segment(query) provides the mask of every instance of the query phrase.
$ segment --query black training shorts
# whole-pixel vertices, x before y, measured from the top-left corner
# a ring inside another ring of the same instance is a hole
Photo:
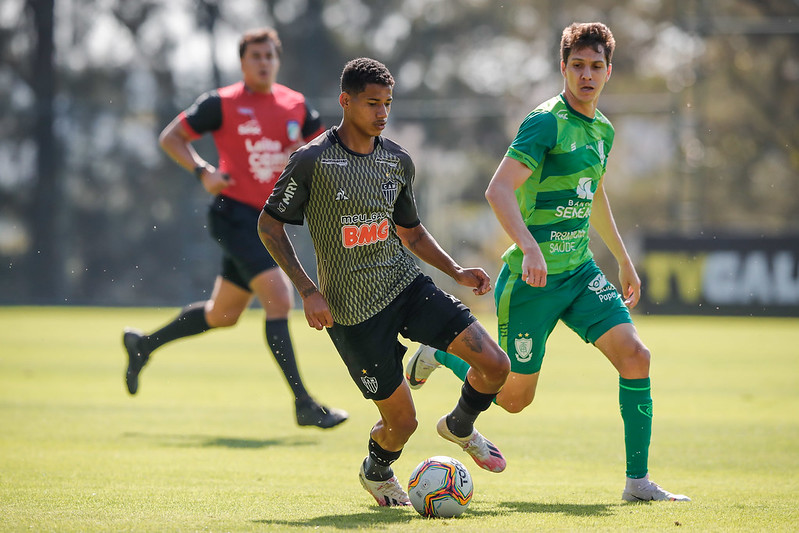
[[[221,277],[250,292],[249,282],[258,274],[278,266],[261,241],[257,231],[257,223],[261,210],[219,194],[210,205],[208,216],[210,234],[223,250]]]
[[[399,334],[408,339],[445,351],[456,337],[476,320],[468,308],[456,298],[438,288],[429,276],[420,275],[384,309],[363,322],[349,326],[337,324],[327,330],[351,376],[365,398],[377,401],[389,398],[404,379],[402,361],[406,348],[398,340]]]

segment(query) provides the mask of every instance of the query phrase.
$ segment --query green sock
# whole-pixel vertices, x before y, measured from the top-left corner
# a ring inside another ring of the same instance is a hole
[[[649,378],[639,379],[626,379],[619,377],[619,399],[621,415],[623,420],[626,455],[626,476],[632,478],[644,478],[648,471],[648,458],[652,427],[652,402]]]
[[[454,355],[437,349],[435,353],[435,358],[439,363],[448,368],[462,381],[465,381],[467,373],[470,367],[466,362]]]
[[[436,361],[451,370],[461,381],[465,382],[467,373],[470,367],[465,361],[454,355],[444,351],[436,350],[435,355]],[[497,404],[496,396],[492,403]]]

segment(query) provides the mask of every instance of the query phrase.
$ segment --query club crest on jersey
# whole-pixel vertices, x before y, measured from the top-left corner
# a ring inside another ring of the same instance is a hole
[[[395,203],[398,193],[399,189],[398,183],[393,180],[383,182],[381,187],[383,196],[387,202],[391,205]]]
[[[604,140],[601,139],[597,141],[596,148],[590,144],[586,145],[586,149],[590,150],[596,153],[602,163],[605,164],[606,162],[606,156],[604,148]]]
[[[287,135],[290,142],[295,142],[300,139],[301,131],[300,124],[296,121],[287,121]]]
[[[376,393],[378,389],[378,383],[377,378],[365,375],[361,376],[361,380],[364,385],[368,391],[372,394]]]
[[[531,360],[532,354],[533,340],[529,337],[529,333],[525,333],[523,337],[521,333],[514,341],[516,352],[516,357],[518,361],[523,363]]]

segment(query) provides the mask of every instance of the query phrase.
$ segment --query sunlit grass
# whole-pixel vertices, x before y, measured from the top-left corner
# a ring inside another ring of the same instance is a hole
[[[624,462],[616,374],[599,353],[561,326],[551,340],[535,404],[515,416],[494,407],[480,418],[477,426],[505,452],[510,466],[502,475],[483,472],[455,447],[435,435],[434,422],[456,402],[460,382],[442,368],[415,395],[420,425],[394,469],[403,480],[424,457],[445,454],[464,460],[475,481],[475,496],[469,509],[460,519],[425,520],[410,509],[379,509],[358,484],[357,468],[366,451],[368,431],[378,414],[359,394],[326,335],[307,328],[299,313],[292,322],[302,373],[311,392],[324,402],[350,411],[351,420],[331,431],[296,427],[289,390],[264,346],[260,312],[250,311],[236,328],[179,341],[156,353],[142,376],[139,395],[130,398],[123,385],[125,358],[120,341],[122,328],[128,324],[150,330],[172,317],[175,309],[9,308],[0,308],[0,531],[335,531],[356,529],[384,531],[460,530],[477,531],[690,529],[696,531],[796,530],[799,526],[799,378],[799,321],[794,319],[636,318],[641,335],[653,352],[654,435],[650,464],[651,476],[669,490],[691,495],[693,503],[622,505]],[[492,331],[493,317],[481,317]]]

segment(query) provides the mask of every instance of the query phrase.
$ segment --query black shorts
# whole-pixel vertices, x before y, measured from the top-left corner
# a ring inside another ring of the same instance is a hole
[[[438,288],[428,276],[420,275],[385,308],[372,317],[361,323],[349,326],[337,324],[327,330],[353,380],[367,399],[382,400],[391,396],[404,379],[402,361],[407,348],[399,342],[397,335],[445,351],[456,337],[476,320],[468,308],[456,298]]]
[[[261,241],[257,231],[257,223],[261,210],[235,200],[219,195],[214,200],[209,207],[208,217],[210,234],[223,250],[221,277],[231,282],[245,290],[250,291],[249,283],[257,275],[278,266]]]

